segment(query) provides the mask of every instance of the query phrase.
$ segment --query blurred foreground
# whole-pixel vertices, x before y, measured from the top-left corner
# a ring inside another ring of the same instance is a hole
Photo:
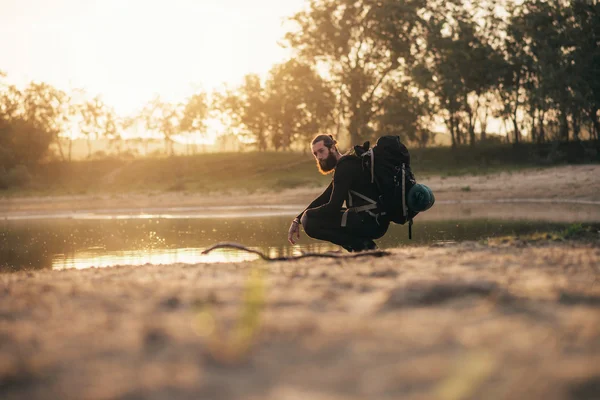
[[[562,237],[509,238],[483,243],[466,242],[458,245],[396,249],[389,257],[336,260],[311,259],[267,264],[259,261],[247,263],[122,267],[102,269],[26,272],[0,275],[0,394],[3,399],[199,399],[445,399],[593,399],[600,391],[600,290],[598,286],[600,247],[598,232],[572,232]]]

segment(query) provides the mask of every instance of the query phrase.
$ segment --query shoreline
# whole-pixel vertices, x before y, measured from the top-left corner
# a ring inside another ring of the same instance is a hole
[[[418,181],[433,189],[437,202],[513,201],[517,199],[535,199],[548,202],[572,201],[600,203],[600,164],[589,165],[572,165],[507,173],[498,173],[480,176],[429,177]],[[276,192],[272,191],[213,193],[208,194],[184,192],[101,194],[62,196],[0,197],[0,218],[15,213],[29,213],[92,210],[123,209],[167,209],[171,208],[227,206],[234,207],[279,206],[291,204],[306,205],[325,189],[300,187]]]

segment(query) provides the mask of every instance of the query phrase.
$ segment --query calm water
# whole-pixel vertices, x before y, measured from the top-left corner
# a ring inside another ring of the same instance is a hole
[[[237,242],[260,250],[273,256],[298,254],[302,251],[319,251],[338,250],[339,247],[310,239],[302,234],[300,244],[292,247],[286,241],[290,218],[286,215],[266,217],[252,216],[225,218],[158,218],[150,216],[146,218],[133,218],[71,219],[67,218],[10,220],[0,221],[0,272],[28,269],[52,269],[103,267],[118,265],[127,265],[246,261],[256,259],[255,255],[235,250],[219,250],[206,255],[200,254],[204,249],[218,242],[224,241]],[[381,248],[482,239],[512,234],[524,234],[539,231],[564,229],[573,222],[552,222],[517,220],[506,220],[482,218],[463,220],[416,220],[413,229],[413,240],[409,240],[406,226],[392,225],[386,236],[376,242]]]

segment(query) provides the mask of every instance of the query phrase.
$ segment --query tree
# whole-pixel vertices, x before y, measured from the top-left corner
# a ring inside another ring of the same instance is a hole
[[[162,137],[165,144],[165,153],[170,154],[174,154],[173,143],[173,137],[179,132],[180,122],[182,119],[182,114],[180,105],[176,105],[162,101],[159,95],[157,95],[145,105],[139,117],[145,122],[146,129]]]
[[[509,38],[514,37],[524,49],[531,62],[528,70],[529,78],[526,82],[527,94],[530,99],[530,118],[534,121],[538,119],[538,138],[544,138],[546,134],[544,127],[546,120],[557,127],[557,138],[564,141],[569,140],[569,134],[572,129],[574,137],[579,137],[583,109],[592,122],[598,113],[592,111],[597,103],[595,99],[598,87],[597,63],[600,59],[598,52],[598,38],[600,34],[600,5],[596,2],[576,2],[531,0],[516,8],[509,29]]]
[[[431,138],[431,133],[423,123],[422,116],[428,114],[428,107],[426,102],[418,97],[411,94],[408,85],[405,86],[391,87],[386,90],[391,94],[383,100],[380,112],[375,117],[376,128],[378,132],[382,132],[388,135],[398,135],[403,142],[413,142],[424,148]]]
[[[207,130],[206,121],[210,111],[206,93],[200,92],[191,96],[184,105],[180,123],[179,130],[182,133],[186,133],[190,135],[199,135],[204,136]]]
[[[92,99],[84,102],[78,106],[78,108],[81,118],[79,126],[80,132],[85,136],[88,150],[88,158],[92,158],[92,142],[101,138],[104,132],[104,118],[106,106],[98,95]]]
[[[371,129],[369,125],[386,95],[383,89],[386,82],[394,79],[394,73],[402,66],[410,64],[417,45],[416,35],[420,24],[419,12],[425,5],[426,1],[370,0],[312,0],[308,10],[297,13],[292,19],[298,27],[297,31],[286,34],[285,40],[296,52],[299,58],[324,69],[326,75],[337,89],[340,102],[338,113],[346,117],[351,142],[356,143],[369,136]]]
[[[493,48],[494,35],[490,27],[495,19],[491,9],[467,8],[460,0],[452,2],[431,2],[428,7],[428,17],[425,38],[427,51],[422,53],[412,73],[413,80],[420,88],[433,94],[436,99],[437,110],[443,115],[454,146],[468,141],[472,146],[476,139],[476,120],[483,118],[480,109],[486,102],[487,93],[498,83],[498,71],[502,65],[502,56]],[[476,13],[480,22],[474,22]]]
[[[333,111],[335,104],[335,96],[325,81],[308,65],[292,59],[284,63],[273,67],[266,83],[266,113],[269,123],[271,143],[275,149],[289,149],[291,144],[300,140],[307,144],[317,134],[329,128],[333,123]]]
[[[69,97],[63,92],[44,82],[32,82],[21,92],[20,103],[20,117],[40,129],[48,132],[52,137],[52,142],[56,143],[62,160],[66,160],[60,139],[66,128],[70,117]]]
[[[582,110],[591,123],[591,136],[600,139],[600,124],[598,118],[598,112],[600,105],[600,4],[596,2],[586,2],[578,1],[571,4],[569,23],[565,35],[572,50],[569,54],[570,62],[570,78],[573,82],[572,87],[574,95],[574,110]]]
[[[244,77],[244,83],[239,87],[233,90],[226,90],[222,93],[214,95],[213,107],[222,114],[222,119],[228,119],[229,126],[236,130],[240,136],[254,143],[259,151],[263,151],[267,149],[268,141],[268,122],[266,112],[266,97],[265,90],[259,76],[255,74],[249,74]]]
[[[101,137],[108,139],[109,143],[109,149],[115,147],[118,155],[121,153],[122,137],[119,128],[123,126],[117,115],[115,111],[112,107],[105,107],[101,124]]]
[[[11,168],[18,164],[31,166],[41,161],[49,155],[51,143],[57,143],[63,160],[64,154],[59,140],[60,134],[64,132],[68,118],[68,99],[65,93],[45,83],[32,82],[21,91],[13,85],[2,84],[0,93],[0,152],[5,168]]]

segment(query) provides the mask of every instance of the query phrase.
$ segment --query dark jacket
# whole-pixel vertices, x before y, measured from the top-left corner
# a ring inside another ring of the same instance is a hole
[[[375,184],[371,183],[371,177],[369,172],[363,170],[361,160],[355,155],[343,155],[338,161],[334,173],[332,181],[321,195],[316,198],[297,218],[301,218],[305,211],[310,209],[312,214],[325,219],[329,217],[337,217],[344,208],[344,201],[349,207],[349,194],[350,190],[356,192],[373,200],[377,201],[378,197],[378,193]],[[357,196],[352,196],[352,207],[369,204],[367,201]]]

